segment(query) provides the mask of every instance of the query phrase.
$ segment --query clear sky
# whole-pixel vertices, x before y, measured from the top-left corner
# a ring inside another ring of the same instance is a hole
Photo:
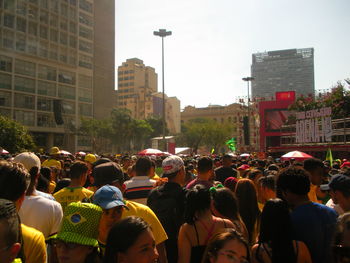
[[[227,105],[236,102],[238,96],[247,96],[246,83],[240,79],[250,75],[252,53],[284,49],[313,47],[315,51],[315,90],[328,89],[338,81],[350,77],[350,0],[116,0],[116,68],[128,58],[136,57],[143,60],[145,65],[154,67],[158,75],[158,90],[161,91],[161,38],[153,35],[153,31],[163,28],[173,31],[171,36],[165,38],[165,91],[168,96],[176,96],[181,102],[181,108],[190,105],[198,107],[205,107],[211,104]]]

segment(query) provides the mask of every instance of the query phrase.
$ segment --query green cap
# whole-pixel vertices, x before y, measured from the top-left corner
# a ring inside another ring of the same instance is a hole
[[[99,206],[89,203],[73,202],[67,206],[64,213],[63,220],[60,231],[58,233],[54,238],[67,242],[96,247],[98,246],[98,230],[100,219],[102,214],[102,210]]]

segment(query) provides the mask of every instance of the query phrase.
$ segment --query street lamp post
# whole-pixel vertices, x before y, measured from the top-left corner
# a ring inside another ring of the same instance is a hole
[[[152,33],[156,36],[160,36],[162,39],[162,91],[163,109],[162,119],[163,125],[163,146],[164,151],[168,151],[167,150],[165,135],[165,128],[166,118],[165,113],[166,115],[165,108],[165,99],[164,80],[164,37],[169,36],[173,33],[170,31],[166,31],[166,29],[159,29],[159,31],[155,31]]]
[[[248,96],[247,109],[247,118],[248,126],[247,128],[248,130],[246,134],[247,134],[248,138],[245,139],[245,141],[248,148],[250,144],[250,131],[249,133],[250,127],[250,104],[249,106],[250,100],[250,95],[249,82],[253,81],[256,78],[252,77],[246,77],[242,78],[242,80],[247,82],[247,92]]]

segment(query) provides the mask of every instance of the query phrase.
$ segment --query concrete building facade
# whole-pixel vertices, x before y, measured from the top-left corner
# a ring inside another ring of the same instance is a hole
[[[103,118],[112,108],[112,99],[114,88],[114,0],[50,0],[35,1],[5,0],[0,2],[0,113],[24,124],[34,136],[37,145],[45,149],[56,145],[69,151],[89,149],[91,143],[85,138],[74,135],[73,131],[78,127],[81,117],[92,118]]]
[[[152,94],[157,92],[157,74],[154,68],[145,65],[142,60],[135,58],[128,59],[118,67],[118,79],[117,102],[117,108],[125,108],[130,110],[132,117],[136,119],[145,119],[153,115],[153,103]]]
[[[124,108],[130,110],[132,117],[136,119],[146,119],[152,117],[162,117],[163,111],[163,102],[162,93],[157,91],[158,89],[158,77],[154,68],[145,65],[141,59],[135,58],[131,58],[122,63],[122,65],[118,67],[118,89],[116,92],[116,102],[117,108]],[[180,101],[175,97],[169,97],[165,95],[166,104],[166,124],[171,134],[176,134],[180,132]]]
[[[258,147],[259,137],[258,131],[259,123],[259,118],[257,112],[257,108],[253,105],[250,106],[250,145],[244,145],[243,134],[243,116],[247,116],[247,108],[241,104],[237,103],[234,103],[226,106],[214,105],[207,106],[209,107],[198,108],[191,106],[186,106],[181,113],[181,123],[185,123],[193,119],[200,118],[204,118],[211,119],[217,122],[222,123],[227,123],[231,124],[235,128],[231,136],[237,139],[237,150],[241,152],[250,152],[257,151]]]
[[[252,55],[251,76],[256,79],[252,82],[252,96],[258,98],[266,98],[267,100],[274,99],[275,92],[286,91],[295,91],[299,95],[303,94],[304,95],[314,94],[315,85],[314,82],[314,48],[305,48],[303,49],[293,49],[256,53]]]

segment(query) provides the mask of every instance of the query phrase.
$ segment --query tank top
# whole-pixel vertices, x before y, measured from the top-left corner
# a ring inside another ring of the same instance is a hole
[[[209,240],[212,236],[214,232],[215,227],[217,220],[217,218],[214,218],[214,222],[212,224],[209,228],[204,224],[204,222],[199,219],[197,220],[203,227],[207,232],[207,236],[205,240],[204,245],[200,245],[198,232],[196,226],[196,224],[194,224],[194,228],[196,233],[197,242],[197,246],[193,246],[191,249],[191,256],[190,263],[200,263],[202,260],[203,255],[205,251],[207,244]],[[225,228],[226,228],[226,224],[224,220],[223,220]]]

